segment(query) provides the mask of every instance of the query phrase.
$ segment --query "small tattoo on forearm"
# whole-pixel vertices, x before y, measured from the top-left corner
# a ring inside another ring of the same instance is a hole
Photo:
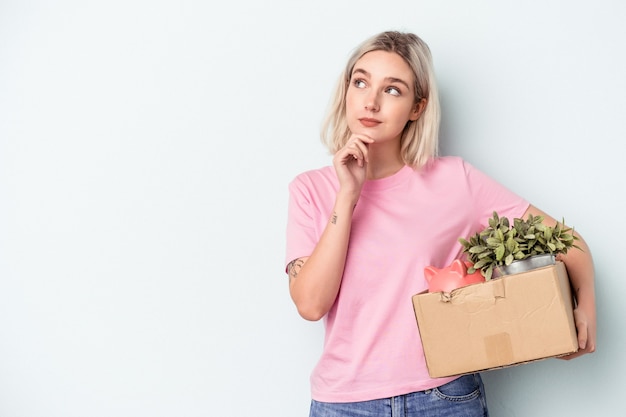
[[[331,222],[332,224],[336,224],[337,222],[337,214],[335,213],[333,213],[331,218]]]
[[[296,278],[298,274],[304,263],[302,259],[298,258],[290,262],[287,267],[290,280]]]

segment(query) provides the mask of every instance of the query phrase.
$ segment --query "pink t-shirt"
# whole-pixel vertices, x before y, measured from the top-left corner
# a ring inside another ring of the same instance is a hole
[[[384,398],[432,388],[455,378],[431,379],[428,374],[412,304],[411,296],[428,288],[422,271],[427,266],[445,267],[461,255],[460,237],[467,237],[484,228],[494,211],[511,219],[522,216],[529,205],[526,201],[458,157],[441,157],[418,172],[407,166],[390,177],[366,181],[354,212],[349,247],[340,290],[334,305],[324,318],[325,336],[323,353],[311,376],[312,399],[327,402],[350,402]],[[311,255],[328,221],[334,205],[338,184],[334,169],[330,166],[300,174],[288,185],[290,193],[287,228],[287,243],[285,265],[294,259]]]

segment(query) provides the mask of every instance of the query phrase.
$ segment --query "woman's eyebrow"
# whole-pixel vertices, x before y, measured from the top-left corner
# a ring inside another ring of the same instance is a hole
[[[403,84],[409,91],[410,89],[408,83],[401,79],[393,77],[386,77],[385,80],[392,83],[398,83]]]
[[[370,77],[370,73],[363,69],[359,68],[355,68],[352,73],[352,75],[359,73],[364,75],[369,78]]]
[[[410,89],[408,83],[403,80],[399,78],[393,77],[386,77],[384,80],[391,83],[398,83],[402,84],[408,89]],[[352,73],[352,75],[359,73],[362,74],[368,78],[371,78],[371,74],[365,70],[360,68],[355,68]]]

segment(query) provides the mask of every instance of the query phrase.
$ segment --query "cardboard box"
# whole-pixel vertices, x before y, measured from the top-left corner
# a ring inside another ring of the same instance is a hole
[[[558,262],[553,265],[460,288],[448,293],[421,293],[413,296],[412,300],[430,376],[439,377],[458,375],[514,365],[576,352],[578,348],[577,335],[573,317],[573,300],[569,281],[564,263]]]

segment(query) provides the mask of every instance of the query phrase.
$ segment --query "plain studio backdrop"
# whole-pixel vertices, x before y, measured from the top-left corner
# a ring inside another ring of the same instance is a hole
[[[622,218],[626,210],[624,143],[626,136],[626,6],[621,1],[343,1],[209,2],[197,0],[41,1],[0,1],[0,417],[306,416],[309,403],[309,375],[322,349],[322,323],[301,320],[289,298],[284,267],[287,184],[298,172],[332,163],[319,140],[319,128],[334,83],[351,50],[365,38],[386,29],[412,30],[432,47],[442,100],[442,154],[460,155],[557,218],[563,218],[585,236],[595,256],[597,278],[598,352],[572,361],[550,360],[484,373],[492,416],[623,416],[626,331],[622,320],[626,316]]]

